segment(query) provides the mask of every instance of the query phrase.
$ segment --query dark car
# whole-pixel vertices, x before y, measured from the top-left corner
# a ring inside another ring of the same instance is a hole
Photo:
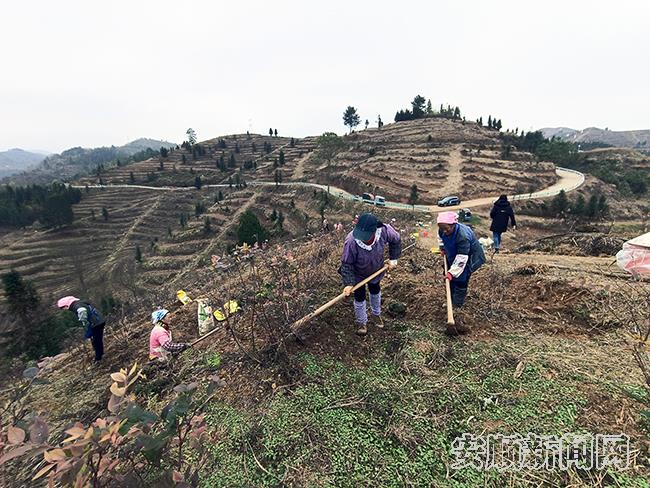
[[[439,200],[437,204],[441,207],[452,206],[459,205],[461,202],[460,198],[456,196],[448,196]]]

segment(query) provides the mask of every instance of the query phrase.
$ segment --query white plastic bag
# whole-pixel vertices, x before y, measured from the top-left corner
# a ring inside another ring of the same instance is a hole
[[[214,328],[214,320],[211,307],[206,299],[197,299],[198,306],[197,311],[198,324],[199,334],[201,336],[205,334]]]
[[[636,277],[646,277],[650,276],[650,233],[646,233],[624,243],[621,250],[616,255],[616,260],[617,264],[620,268]]]

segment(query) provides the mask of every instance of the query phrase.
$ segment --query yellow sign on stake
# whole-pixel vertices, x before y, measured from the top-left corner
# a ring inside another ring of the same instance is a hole
[[[185,305],[193,300],[187,295],[187,293],[183,290],[178,290],[176,294],[177,297],[180,302],[184,305]]]
[[[222,309],[215,310],[213,314],[217,321],[224,321],[229,316],[237,312],[241,309],[237,301],[233,300],[229,300],[229,301],[225,303]]]

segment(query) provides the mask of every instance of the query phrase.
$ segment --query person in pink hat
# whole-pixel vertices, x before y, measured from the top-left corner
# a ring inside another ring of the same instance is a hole
[[[90,339],[95,353],[95,363],[101,361],[104,353],[103,335],[105,324],[105,320],[99,311],[87,301],[83,301],[73,296],[67,296],[58,300],[57,304],[58,308],[71,311],[76,315],[78,320],[85,327],[85,338]]]
[[[457,212],[449,211],[438,214],[437,221],[439,230],[438,234],[442,242],[443,259],[447,260],[448,270],[444,278],[450,282],[452,305],[454,309],[460,309],[464,304],[471,274],[477,270],[485,261],[485,256],[482,248],[472,229],[466,225],[459,223]],[[464,334],[469,332],[469,328],[463,324],[460,316],[456,316],[456,325],[447,327],[446,333],[450,335]]]

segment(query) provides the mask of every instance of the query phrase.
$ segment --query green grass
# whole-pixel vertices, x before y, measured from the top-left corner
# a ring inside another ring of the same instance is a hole
[[[396,352],[390,347],[379,349],[358,368],[331,359],[304,354],[299,359],[304,377],[299,387],[286,396],[277,395],[260,404],[255,411],[238,410],[223,403],[212,404],[207,417],[216,440],[210,448],[213,460],[203,473],[203,486],[278,486],[282,485],[354,487],[363,486],[434,486],[438,487],[503,486],[513,474],[464,469],[447,473],[453,439],[465,432],[479,434],[483,432],[557,434],[582,431],[576,420],[578,410],[587,404],[574,378],[547,374],[544,364],[528,363],[516,379],[514,374],[517,363],[503,344],[475,342],[462,343],[431,334],[428,328],[416,329],[402,328],[399,339],[404,349]],[[616,482],[621,486],[646,486],[637,479],[617,474]],[[552,485],[561,482],[562,473],[538,473]]]

